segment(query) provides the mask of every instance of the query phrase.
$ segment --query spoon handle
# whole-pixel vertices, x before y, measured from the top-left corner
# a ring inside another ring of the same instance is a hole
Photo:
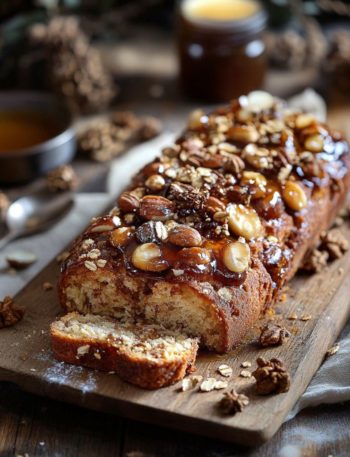
[[[4,237],[0,239],[0,250],[5,247],[8,243],[17,237],[17,233],[15,232],[8,232]]]

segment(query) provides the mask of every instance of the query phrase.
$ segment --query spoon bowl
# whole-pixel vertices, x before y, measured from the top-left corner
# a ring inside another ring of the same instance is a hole
[[[72,194],[63,194],[55,196],[40,193],[26,196],[20,198],[11,204],[7,211],[6,217],[5,221],[8,229],[7,235],[0,240],[0,249],[6,245],[9,241],[22,236],[28,235],[42,231],[48,228],[55,223],[72,208],[73,204]]]

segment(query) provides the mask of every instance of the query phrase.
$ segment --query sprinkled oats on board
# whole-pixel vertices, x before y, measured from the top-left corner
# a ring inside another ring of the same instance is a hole
[[[231,376],[233,371],[231,367],[225,364],[223,364],[219,366],[217,370],[219,373],[220,374],[225,377],[229,377]]]
[[[241,370],[240,375],[241,377],[245,378],[249,378],[253,375],[252,374],[250,371],[246,370]]]
[[[241,363],[241,367],[244,368],[248,368],[252,366],[251,362],[249,361],[245,361]]]

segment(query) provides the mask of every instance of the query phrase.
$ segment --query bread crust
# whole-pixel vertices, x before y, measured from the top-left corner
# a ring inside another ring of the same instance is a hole
[[[124,212],[113,213],[109,216],[95,220],[73,246],[70,257],[63,267],[58,287],[61,305],[65,311],[77,310],[82,313],[92,313],[116,317],[146,318],[172,328],[177,328],[188,334],[200,337],[202,345],[221,353],[227,351],[240,342],[247,331],[264,311],[276,300],[285,283],[293,277],[307,251],[313,247],[322,231],[328,227],[345,201],[350,185],[350,164],[348,147],[339,134],[330,133],[333,142],[342,148],[343,152],[322,163],[320,175],[311,178],[305,174],[302,181],[307,197],[307,205],[299,211],[292,211],[285,205],[276,217],[265,216],[258,199],[251,203],[261,218],[265,237],[250,240],[251,261],[248,269],[237,279],[221,280],[218,276],[187,273],[175,275],[175,268],[159,273],[143,272],[131,267],[128,251],[118,251],[108,243],[108,233],[96,236],[93,231],[98,224],[111,224],[114,213],[124,218]],[[105,267],[91,272],[85,265],[86,259],[82,245],[87,240],[92,240],[92,247],[101,247],[101,255],[106,261]],[[135,190],[145,185],[147,174],[144,170],[136,176],[130,189]],[[193,132],[185,133],[177,143],[182,147]],[[232,233],[221,237],[220,242],[232,242]],[[271,182],[280,189],[285,185],[274,178]],[[230,118],[230,109],[218,114]],[[326,127],[315,124],[315,129],[322,131]],[[136,227],[145,221],[136,218]],[[199,199],[204,191],[200,190],[196,195]],[[221,180],[224,176],[215,171]],[[303,136],[297,131],[299,141]],[[298,168],[293,179],[297,179]],[[150,166],[158,165],[157,161]],[[197,157],[202,153],[197,151]]]

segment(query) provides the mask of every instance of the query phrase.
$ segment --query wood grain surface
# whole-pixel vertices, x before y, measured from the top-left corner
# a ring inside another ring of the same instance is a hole
[[[258,328],[253,329],[245,344],[225,356],[203,353],[198,357],[197,374],[220,377],[215,371],[222,362],[232,366],[234,375],[229,379],[229,386],[247,394],[252,401],[243,413],[228,417],[220,414],[216,406],[223,392],[200,393],[196,391],[180,392],[178,385],[150,392],[124,383],[115,376],[57,362],[53,359],[50,349],[48,334],[49,323],[60,313],[55,289],[45,292],[41,285],[47,281],[56,283],[59,268],[55,260],[18,294],[16,301],[28,308],[24,320],[15,327],[2,330],[0,354],[0,380],[14,382],[27,391],[77,404],[89,408],[135,419],[159,424],[238,443],[261,443],[268,439],[277,431],[286,415],[303,392],[322,361],[325,353],[335,340],[350,314],[350,304],[348,292],[350,288],[350,255],[348,254],[321,273],[310,277],[300,276],[291,281],[287,302],[277,304],[275,319],[284,323],[292,331],[292,336],[286,344],[277,348],[259,349],[255,342]],[[253,379],[246,379],[239,376],[241,362],[248,360],[252,362],[254,368],[257,356],[282,358],[293,379],[289,393],[266,397],[260,397],[255,394]],[[304,314],[309,314],[313,317],[307,321],[287,319],[293,313],[300,317]],[[344,231],[350,240],[349,226],[344,226]]]

